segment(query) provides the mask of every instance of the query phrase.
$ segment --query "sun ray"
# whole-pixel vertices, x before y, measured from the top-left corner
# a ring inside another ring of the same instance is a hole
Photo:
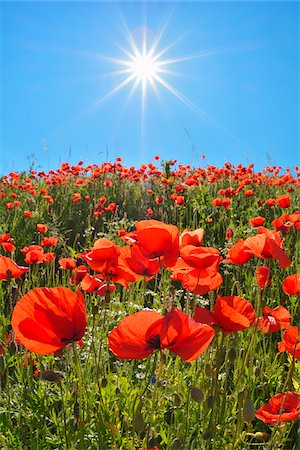
[[[140,87],[141,151],[144,146],[144,141],[146,130],[147,106],[150,89],[164,111],[166,110],[161,92],[162,88],[170,93],[179,101],[205,122],[209,129],[217,135],[219,139],[229,145],[232,151],[248,149],[237,137],[214,119],[168,81],[165,76],[181,76],[176,66],[184,62],[216,55],[236,50],[238,48],[221,48],[214,50],[209,50],[193,54],[188,54],[180,56],[168,57],[168,53],[182,37],[181,35],[167,46],[159,48],[171,17],[170,15],[156,35],[150,40],[147,27],[144,27],[138,41],[128,27],[122,15],[121,20],[123,27],[123,34],[128,45],[127,47],[115,42],[122,54],[118,57],[98,55],[94,52],[79,52],[84,56],[110,63],[119,68],[100,76],[110,76],[114,75],[124,77],[109,92],[97,99],[83,111],[75,117],[75,119],[96,109],[128,86],[130,90],[121,109],[122,111]]]

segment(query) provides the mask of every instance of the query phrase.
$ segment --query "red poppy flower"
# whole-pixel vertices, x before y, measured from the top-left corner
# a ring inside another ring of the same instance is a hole
[[[293,326],[285,330],[282,336],[282,341],[278,343],[278,347],[279,353],[286,351],[297,359],[300,358],[300,331],[297,326]]]
[[[209,247],[196,247],[192,245],[188,245],[180,249],[181,259],[180,257],[172,270],[172,279],[180,281],[185,289],[201,295],[216,289],[221,285],[223,280],[221,275],[218,271],[218,267],[221,260],[220,252],[216,249]]]
[[[263,308],[263,316],[258,319],[257,324],[257,329],[262,329],[264,333],[271,333],[279,331],[286,328],[290,327],[291,320],[291,316],[288,310],[282,306],[279,306],[273,309],[266,307]]]
[[[254,256],[264,259],[274,259],[278,260],[280,267],[285,268],[291,264],[291,261],[283,250],[283,241],[277,231],[268,229],[263,227],[258,227],[258,235],[249,237],[244,241],[241,239],[230,249],[227,257],[227,261],[238,264],[242,264],[246,262]]]
[[[89,293],[96,293],[96,294],[101,296],[105,296],[107,290],[111,293],[115,291],[116,287],[115,285],[111,284],[108,287],[106,283],[105,283],[99,278],[95,275],[91,276],[87,273],[81,282],[81,288],[85,291]]]
[[[241,265],[245,263],[250,260],[253,256],[253,254],[250,250],[250,249],[245,246],[245,243],[243,239],[239,239],[237,243],[232,246],[229,250],[226,260],[227,261],[232,263]]]
[[[68,288],[62,287],[49,288],[48,287],[38,288],[29,292],[19,300],[14,309],[12,316],[12,326],[17,339],[30,351],[40,354],[48,354],[63,348],[69,343],[73,341],[78,341],[83,337],[86,327],[86,315],[83,295],[79,292],[76,294]]]
[[[48,231],[48,227],[46,225],[42,224],[37,224],[36,227],[37,231],[43,233],[47,232]]]
[[[233,230],[231,228],[227,228],[225,236],[225,239],[228,240],[232,238],[233,236]]]
[[[117,264],[120,251],[119,247],[110,240],[106,238],[101,238],[95,242],[93,247],[92,247],[90,252],[88,252],[82,256],[83,260],[86,261],[90,268],[95,271],[100,272],[107,270],[111,266]]]
[[[300,273],[299,273],[288,276],[284,280],[282,286],[282,288],[285,294],[290,295],[296,295],[300,293]]]
[[[12,278],[17,278],[23,275],[24,273],[28,272],[28,268],[26,267],[18,266],[11,258],[0,255],[0,280],[6,280]]]
[[[255,322],[255,311],[250,302],[238,296],[226,296],[224,297],[218,296],[212,312],[207,311],[203,308],[197,307],[195,309],[194,319],[198,322],[218,325],[223,330],[227,333],[229,333],[247,328]]]
[[[204,229],[200,228],[193,231],[185,230],[181,233],[180,238],[180,248],[181,248],[188,245],[198,246],[197,247],[201,246],[204,236]]]
[[[155,220],[145,220],[136,223],[136,230],[135,234],[136,244],[139,248],[140,252],[148,259],[159,258],[161,264],[168,268],[172,267],[175,263],[178,257],[179,247],[179,231],[176,226],[168,224]]]
[[[266,266],[261,266],[257,268],[255,273],[256,275],[256,279],[257,285],[261,287],[261,289],[264,289],[270,286],[272,281],[272,271]]]
[[[41,245],[46,246],[55,246],[57,244],[58,240],[57,238],[53,237],[46,237],[41,241]]]
[[[263,225],[263,223],[264,223],[266,219],[265,218],[261,216],[257,216],[257,217],[250,219],[250,225],[253,227],[257,227]]]
[[[23,249],[22,248],[22,253],[25,253],[25,262],[28,264],[39,264],[44,262],[45,260],[45,256],[44,251],[42,247],[37,245],[32,245],[28,247]]]
[[[299,417],[300,413],[299,409],[300,407],[300,394],[293,392],[289,391],[289,392],[278,394],[269,399],[268,403],[264,405],[256,411],[256,417],[261,420],[265,423],[270,424],[276,424],[284,421],[295,420]]]
[[[72,258],[61,258],[58,262],[60,267],[63,269],[72,270],[76,268],[76,261]]]
[[[72,271],[71,279],[70,277],[70,282],[71,286],[74,286],[80,283],[88,272],[88,268],[84,265],[81,265],[77,267]]]
[[[145,280],[148,281],[155,276],[154,275],[160,271],[160,267],[158,259],[151,259],[153,260],[147,258],[142,254],[137,246],[129,247],[131,246],[123,246],[120,250],[121,257],[133,272],[141,276],[136,279],[140,279],[145,276]]]
[[[158,349],[168,349],[179,356],[184,360],[189,362],[194,360],[207,349],[214,336],[214,330],[210,326],[197,323],[183,312],[174,308],[163,317],[157,312],[153,310],[143,310],[124,318],[109,334],[109,348],[119,359],[140,359],[146,357]]]
[[[282,195],[276,199],[276,204],[283,208],[288,208],[290,205],[291,204],[289,195],[288,194],[284,194]]]

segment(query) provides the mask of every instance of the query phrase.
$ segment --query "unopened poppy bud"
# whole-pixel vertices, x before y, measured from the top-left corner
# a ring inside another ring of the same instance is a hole
[[[251,422],[255,419],[255,415],[256,411],[250,398],[247,398],[244,403],[243,412],[243,417],[245,422]]]
[[[168,425],[172,425],[174,422],[174,411],[171,409],[169,409],[164,415],[165,420]]]
[[[61,382],[60,376],[55,372],[51,370],[48,370],[41,372],[41,379],[45,381],[54,382],[58,384]]]
[[[10,351],[13,355],[14,354],[17,352],[17,346],[14,341],[12,342],[11,342],[10,347]]]
[[[74,405],[74,415],[75,419],[78,419],[79,417],[79,404],[77,400]]]
[[[262,441],[266,441],[268,438],[268,434],[264,432],[256,432],[254,435],[255,438]]]
[[[133,417],[133,419],[132,424],[134,429],[137,433],[141,433],[145,428],[145,424],[143,416],[140,412]]]
[[[205,366],[205,374],[209,377],[211,377],[212,373],[212,369],[210,365],[210,364],[207,363]]]
[[[256,377],[260,376],[261,372],[261,368],[258,366],[256,367],[255,368],[254,373],[255,377]]]
[[[228,357],[229,361],[233,361],[232,362],[236,359],[236,350],[233,348],[231,348],[228,353]]]
[[[180,406],[181,402],[181,397],[177,394],[175,394],[174,397],[174,405],[176,406]]]
[[[190,392],[193,400],[199,403],[203,402],[204,398],[204,394],[202,390],[198,388],[192,388]]]
[[[208,408],[212,408],[214,401],[215,400],[214,396],[211,395],[207,397],[206,403]]]
[[[106,378],[103,378],[101,381],[101,387],[104,388],[107,386],[108,382]]]
[[[203,439],[206,440],[211,440],[212,438],[212,434],[210,430],[206,430],[203,435]]]

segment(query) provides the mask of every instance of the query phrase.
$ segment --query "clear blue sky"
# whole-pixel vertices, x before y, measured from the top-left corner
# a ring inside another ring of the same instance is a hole
[[[298,2],[160,2],[10,2],[1,2],[1,150],[0,174],[29,168],[29,160],[37,160],[36,165],[46,170],[56,168],[63,161],[75,163],[82,159],[88,165],[121,156],[125,165],[137,165],[148,162],[158,153],[162,159],[176,159],[182,163],[223,165],[224,161],[248,163],[253,162],[258,170],[271,163],[287,167],[299,164],[299,127],[300,119],[299,72],[300,19]],[[159,60],[191,57],[168,66],[174,74],[161,74],[161,78],[184,96],[185,103],[157,82],[160,103],[151,88],[147,90],[147,107],[142,128],[141,107],[141,85],[128,100],[133,81],[111,97],[97,102],[129,75],[110,73],[123,68],[109,58],[128,59],[119,46],[131,51],[126,37],[126,28],[139,47],[143,30],[147,29],[149,45],[164,27],[156,53],[170,46]],[[204,163],[200,157],[202,153],[207,154]]]

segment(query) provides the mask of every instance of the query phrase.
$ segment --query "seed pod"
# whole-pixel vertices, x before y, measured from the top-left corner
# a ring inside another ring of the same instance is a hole
[[[208,362],[205,366],[205,374],[209,377],[211,377],[212,373],[212,369],[209,363]]]
[[[11,342],[10,347],[10,351],[13,355],[14,354],[17,352],[17,347],[14,341],[12,342]]]
[[[61,378],[60,378],[59,374],[51,370],[47,370],[42,372],[41,373],[41,379],[45,381],[54,382],[58,384],[61,382]]]
[[[251,422],[255,419],[255,415],[256,411],[250,398],[247,398],[244,403],[243,412],[243,417],[245,422]]]
[[[179,405],[180,407],[181,401],[181,397],[177,394],[175,394],[174,397],[174,405],[178,407]]]
[[[141,413],[137,413],[139,414],[135,414],[134,418],[133,416],[133,420],[132,424],[134,429],[137,433],[141,433],[145,428],[145,424],[143,416]]]
[[[206,430],[203,434],[203,439],[206,440],[211,440],[212,438],[212,434],[210,430]]]
[[[192,399],[197,402],[199,403],[203,402],[204,398],[204,394],[202,390],[198,388],[192,388],[190,391]]]
[[[168,425],[172,425],[174,422],[174,411],[171,409],[169,409],[169,411],[168,409],[164,415],[165,420]]]
[[[208,408],[211,408],[213,405],[214,400],[214,396],[211,395],[207,397],[206,403]]]
[[[261,373],[261,369],[258,365],[257,367],[255,367],[254,373],[255,377],[259,377]]]
[[[228,353],[228,357],[229,361],[233,362],[236,358],[236,350],[233,348],[231,348]]]

